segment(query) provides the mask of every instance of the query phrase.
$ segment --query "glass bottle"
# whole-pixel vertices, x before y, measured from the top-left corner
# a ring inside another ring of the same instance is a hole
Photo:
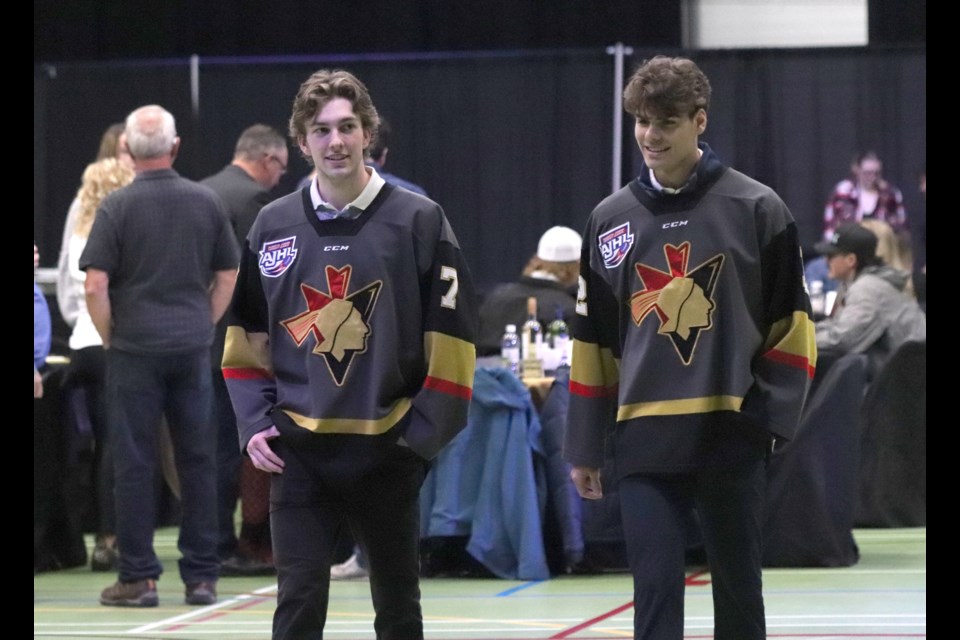
[[[537,317],[537,298],[532,296],[527,298],[527,318],[522,327],[521,332],[521,356],[522,360],[539,360],[540,358],[538,351],[542,345],[543,339],[543,334],[541,325]]]
[[[548,339],[550,348],[556,353],[557,361],[557,367],[569,366],[571,342],[568,325],[563,316],[562,308],[558,306],[556,310],[556,318],[548,324],[547,331]]]

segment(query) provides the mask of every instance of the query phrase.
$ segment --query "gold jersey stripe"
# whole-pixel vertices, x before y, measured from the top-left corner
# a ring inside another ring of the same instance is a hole
[[[742,397],[723,395],[687,399],[647,402],[624,405],[618,408],[617,421],[623,421],[640,417],[693,414],[720,411],[739,411],[743,401]]]
[[[781,319],[772,325],[765,344],[765,350],[775,350],[808,359],[810,367],[816,368],[817,355],[815,333],[815,325],[804,311],[795,311],[790,318]]]
[[[424,337],[425,356],[429,365],[428,376],[434,378],[447,381],[463,387],[472,388],[474,377],[476,357],[476,352],[474,344],[439,332],[425,332]]]
[[[286,409],[283,410],[297,425],[312,432],[330,434],[341,433],[345,434],[376,435],[384,433],[397,424],[410,409],[412,402],[410,398],[402,398],[395,403],[393,407],[387,415],[378,419],[314,418],[296,413]]]
[[[264,332],[248,333],[238,326],[228,326],[226,334],[224,353],[222,363],[222,368],[245,369],[261,369],[272,373],[273,369],[268,347],[268,334]]]
[[[575,382],[588,387],[608,387],[617,384],[619,379],[619,363],[614,357],[612,351],[607,348],[598,348],[596,344],[587,343],[574,339],[571,361],[577,363],[571,372]]]

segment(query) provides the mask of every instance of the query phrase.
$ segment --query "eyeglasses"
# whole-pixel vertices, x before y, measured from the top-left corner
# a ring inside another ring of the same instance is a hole
[[[268,155],[268,160],[276,161],[280,168],[282,173],[286,173],[287,169],[287,164],[281,161],[281,160],[278,156],[271,154]]]

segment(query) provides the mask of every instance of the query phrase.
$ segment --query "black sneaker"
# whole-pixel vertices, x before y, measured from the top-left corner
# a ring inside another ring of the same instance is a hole
[[[259,576],[276,575],[277,571],[273,564],[249,558],[236,554],[221,562],[220,569],[220,577]]]
[[[191,605],[211,605],[216,603],[217,599],[216,586],[216,582],[202,582],[194,584],[186,585],[185,596],[185,603]]]
[[[146,579],[133,582],[124,582],[118,581],[113,585],[103,590],[100,597],[100,604],[107,606],[134,607],[156,607],[158,603],[158,598],[155,579]]]

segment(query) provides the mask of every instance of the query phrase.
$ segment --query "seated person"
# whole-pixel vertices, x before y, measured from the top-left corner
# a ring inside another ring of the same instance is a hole
[[[866,353],[868,357],[868,380],[873,378],[899,346],[908,341],[926,341],[926,319],[915,299],[904,292],[910,273],[888,266],[877,255],[877,235],[859,223],[849,223],[838,228],[830,240],[818,243],[816,250],[827,257],[830,276],[839,282],[838,295],[830,316],[816,323],[816,344],[821,356],[840,355],[847,353]]]
[[[518,281],[498,285],[485,296],[479,309],[479,333],[477,347],[477,357],[500,356],[500,342],[506,324],[515,324],[518,329],[523,325],[527,317],[527,300],[530,296],[537,298],[538,319],[544,328],[557,317],[558,309],[564,320],[569,324],[575,315],[576,291],[579,273],[579,264],[582,238],[579,233],[568,227],[554,226],[546,231],[540,238],[536,252],[528,261]]]

